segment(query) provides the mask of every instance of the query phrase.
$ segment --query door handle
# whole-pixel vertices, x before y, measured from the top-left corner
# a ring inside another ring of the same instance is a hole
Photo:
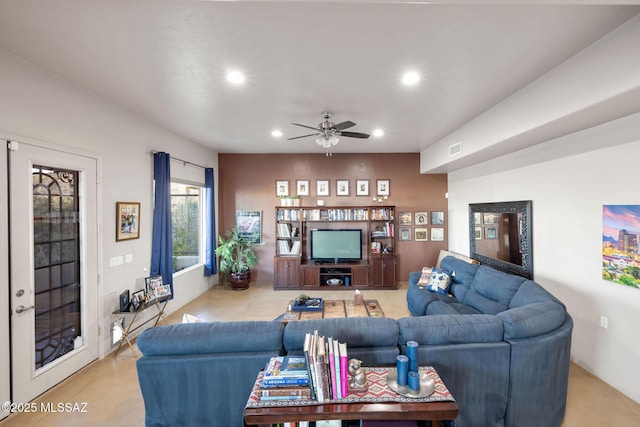
[[[34,309],[35,307],[34,305],[29,307],[25,307],[22,305],[18,306],[15,310],[17,314],[20,314],[31,309]]]

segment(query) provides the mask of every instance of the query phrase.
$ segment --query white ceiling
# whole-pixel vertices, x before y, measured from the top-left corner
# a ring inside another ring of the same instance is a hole
[[[343,138],[332,152],[417,152],[426,148],[638,14],[639,6],[579,5],[440,4],[354,1],[302,2],[151,0],[3,0],[0,4],[0,47],[82,88],[89,90],[200,144],[224,153],[305,153],[324,152],[310,137],[287,142],[286,138],[310,133],[290,122],[317,126],[325,109],[334,113],[333,122],[351,120],[358,124],[351,131],[370,133],[376,127],[386,131],[382,138],[359,139]],[[243,70],[248,81],[242,86],[231,86],[224,78],[229,69]],[[406,70],[417,70],[422,80],[412,88],[401,85],[400,78]],[[276,127],[285,134],[278,140],[269,135]]]

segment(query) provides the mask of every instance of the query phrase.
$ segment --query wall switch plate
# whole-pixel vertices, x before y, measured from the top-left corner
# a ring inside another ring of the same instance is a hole
[[[125,262],[128,263],[134,262],[133,261],[133,254],[126,254],[125,257]]]
[[[604,316],[601,316],[600,319],[600,324],[601,328],[607,329],[608,327],[608,318]]]
[[[110,266],[113,267],[118,266],[123,264],[123,258],[122,256],[118,256],[110,259]]]

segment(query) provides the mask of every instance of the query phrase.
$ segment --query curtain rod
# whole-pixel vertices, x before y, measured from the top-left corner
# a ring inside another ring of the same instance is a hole
[[[175,157],[170,155],[170,159],[178,161],[183,163],[183,166],[189,165],[197,167],[204,169],[207,169],[207,167],[188,161]],[[153,150],[151,151],[151,155],[155,155],[159,151]]]

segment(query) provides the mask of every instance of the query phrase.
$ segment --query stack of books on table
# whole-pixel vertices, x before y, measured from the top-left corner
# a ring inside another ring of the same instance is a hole
[[[305,336],[304,347],[304,352],[309,369],[310,377],[310,386],[312,398],[314,398],[321,403],[334,399],[341,399],[348,396],[348,362],[347,347],[346,343],[340,343],[331,337],[326,338],[318,335],[317,330],[313,334],[308,332]]]
[[[312,398],[309,374],[307,362],[305,356],[278,356],[272,357],[266,365],[259,394],[260,400],[308,400]]]

